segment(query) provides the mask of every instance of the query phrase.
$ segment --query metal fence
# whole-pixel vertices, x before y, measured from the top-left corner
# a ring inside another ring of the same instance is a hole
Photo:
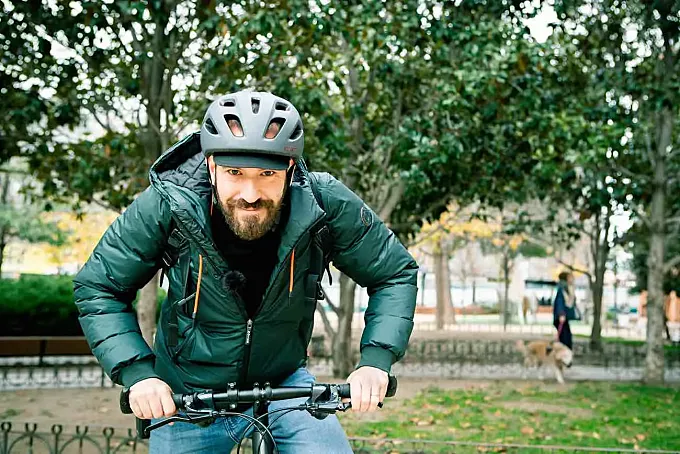
[[[405,357],[392,368],[396,374],[406,377],[425,377],[487,379],[536,379],[549,378],[550,371],[543,369],[528,369],[523,366],[523,358],[516,348],[514,340],[443,339],[439,340],[416,340],[411,343]],[[36,388],[109,387],[114,385],[92,357],[82,357],[50,358],[50,363],[40,365],[35,362],[35,358],[27,357],[0,360],[0,390]],[[644,345],[611,342],[603,344],[602,350],[595,350],[586,342],[575,342],[574,347],[574,366],[565,373],[566,380],[638,380],[642,378],[646,351]],[[310,368],[315,375],[330,375],[332,368],[330,351],[323,339],[315,338],[310,347]],[[666,379],[670,382],[680,381],[680,347],[668,346],[665,351],[666,367]]]
[[[53,425],[46,431],[39,430],[38,425],[30,423],[22,424],[14,424],[4,421],[0,425],[0,454],[144,454],[148,453],[147,441],[137,440],[132,429],[107,427],[97,429],[86,426],[77,426],[71,430],[60,424]],[[509,453],[609,453],[663,454],[678,453],[678,450],[663,450],[614,448],[578,446],[534,445],[453,441],[447,442],[420,440],[409,440],[378,438],[349,438],[355,454],[374,454],[383,453],[398,454],[451,453],[475,453],[486,452]]]
[[[516,346],[516,340],[501,339],[497,340],[477,339],[415,339],[409,343],[408,350],[401,362],[405,364],[414,363],[418,364],[437,363],[454,363],[496,365],[522,363],[522,357]],[[601,349],[594,349],[589,342],[577,341],[573,344],[574,363],[582,365],[608,367],[644,367],[646,348],[644,344],[620,342],[604,342]],[[315,336],[310,347],[311,358],[322,359],[328,359],[331,355],[327,340],[320,336]],[[670,344],[665,350],[666,368],[680,368],[680,346]]]

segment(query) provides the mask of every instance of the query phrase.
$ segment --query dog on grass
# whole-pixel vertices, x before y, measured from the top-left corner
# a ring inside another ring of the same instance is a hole
[[[540,340],[525,342],[519,339],[516,343],[516,348],[524,356],[524,366],[538,368],[540,372],[545,367],[549,367],[553,369],[557,380],[560,384],[564,384],[563,369],[571,367],[573,358],[573,354],[570,348],[559,342],[555,341],[552,342]]]

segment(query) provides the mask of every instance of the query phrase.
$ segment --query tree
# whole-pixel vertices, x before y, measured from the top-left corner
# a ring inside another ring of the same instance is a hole
[[[437,298],[436,305],[436,326],[439,330],[444,329],[446,325],[455,322],[455,311],[452,305],[449,262],[452,254],[457,250],[477,241],[481,238],[489,238],[493,233],[493,227],[481,220],[473,217],[478,208],[477,204],[463,208],[451,203],[448,210],[442,214],[436,222],[431,223],[425,222],[410,244],[412,248],[431,259],[434,265]]]
[[[205,108],[205,79],[215,73],[208,63],[209,55],[223,51],[229,30],[241,20],[237,7],[225,2],[157,1],[96,1],[82,2],[33,0],[29,2],[5,3],[6,13],[0,30],[9,43],[3,56],[13,64],[3,73],[16,86],[31,78],[30,104],[17,102],[20,117],[26,118],[25,124],[39,123],[41,118],[35,114],[60,101],[54,108],[58,121],[39,125],[44,134],[26,135],[26,148],[33,172],[43,181],[42,193],[54,201],[72,203],[78,211],[84,204],[93,203],[119,211],[149,184],[147,174],[150,166],[187,126],[197,123]],[[150,345],[155,324],[157,276],[144,287],[137,311],[143,335]],[[51,129],[60,124],[71,126],[52,133]],[[22,136],[21,130],[13,136]],[[78,130],[74,125],[86,128]]]
[[[620,156],[616,176],[637,190],[630,201],[633,205],[633,213],[649,228],[648,289],[647,354],[644,378],[648,382],[661,383],[664,378],[663,331],[663,291],[664,273],[680,262],[680,257],[666,257],[666,239],[676,228],[680,219],[672,215],[667,204],[667,196],[677,183],[669,178],[670,172],[676,172],[678,151],[673,145],[677,138],[678,107],[680,103],[678,51],[680,3],[670,0],[617,2],[613,0],[590,1],[556,2],[555,8],[562,20],[571,22],[575,28],[584,27],[593,38],[583,41],[588,47],[609,45],[596,63],[612,75],[608,94],[609,102],[622,104],[627,114],[625,141],[629,146]]]
[[[16,166],[5,165],[0,170],[0,277],[1,275],[4,256],[7,245],[13,240],[26,241],[32,243],[47,243],[55,245],[63,244],[65,240],[65,233],[55,223],[43,220],[41,216],[41,208],[37,205],[27,203],[26,199],[19,194],[18,188],[21,184],[21,178],[26,178],[25,171]]]

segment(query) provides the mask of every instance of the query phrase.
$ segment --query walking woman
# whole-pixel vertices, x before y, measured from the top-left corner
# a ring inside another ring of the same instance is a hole
[[[559,276],[559,282],[557,286],[557,291],[553,307],[554,325],[558,332],[558,340],[572,350],[572,334],[570,328],[569,321],[577,319],[576,312],[576,300],[573,275],[568,272],[562,272]]]

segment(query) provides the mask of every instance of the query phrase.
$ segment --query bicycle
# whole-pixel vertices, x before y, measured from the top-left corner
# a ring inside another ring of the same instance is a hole
[[[255,430],[251,436],[253,454],[272,454],[278,451],[269,426],[286,413],[294,411],[307,411],[319,420],[339,411],[344,412],[351,408],[351,403],[342,402],[342,398],[350,398],[350,384],[314,384],[308,387],[287,387],[273,388],[267,383],[262,387],[255,383],[252,390],[237,390],[234,383],[230,383],[226,392],[215,392],[209,391],[184,394],[173,394],[172,398],[178,411],[185,414],[172,416],[152,424],[150,420],[137,419],[137,438],[148,439],[151,431],[173,422],[183,422],[208,426],[219,417],[236,416],[242,417],[251,422],[244,432],[248,432],[252,426]],[[305,397],[309,398],[304,404],[283,408],[269,412],[268,407],[270,402]],[[126,390],[121,392],[120,407],[123,414],[133,414]],[[390,374],[386,397],[392,397],[397,393],[397,379]],[[240,406],[253,404],[253,416],[234,411]],[[283,413],[269,424],[269,416],[275,413]],[[243,438],[238,445],[238,453],[240,451]],[[381,409],[383,405],[381,401],[377,406]]]

